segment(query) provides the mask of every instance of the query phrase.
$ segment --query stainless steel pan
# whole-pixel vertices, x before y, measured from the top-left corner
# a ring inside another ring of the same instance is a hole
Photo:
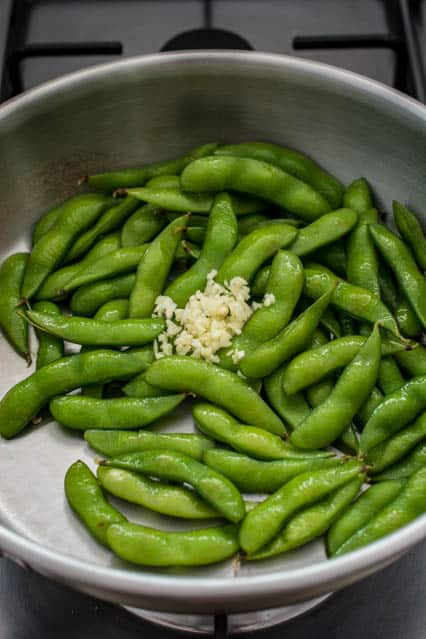
[[[421,105],[373,81],[332,67],[287,57],[255,53],[206,52],[140,57],[79,72],[42,86],[4,105],[0,110],[0,257],[28,246],[30,226],[41,212],[75,191],[77,178],[82,174],[139,164],[173,156],[194,145],[213,140],[226,141],[265,140],[284,144],[307,152],[346,183],[364,174],[374,186],[376,201],[388,211],[393,198],[398,198],[426,216],[426,109]],[[93,455],[81,441],[52,423],[0,446],[0,547],[4,553],[48,576],[105,599],[151,609],[184,612],[232,612],[262,609],[308,599],[352,583],[392,562],[426,536],[426,516],[372,546],[337,560],[326,561],[323,546],[319,542],[277,560],[243,567],[235,577],[230,564],[187,572],[148,571],[125,566],[93,542],[68,510],[64,500],[62,484],[65,467],[79,456],[93,464]],[[28,372],[3,339],[0,344],[0,394]],[[165,428],[191,428],[188,415],[183,413]],[[158,517],[125,510],[133,518],[158,525]]]

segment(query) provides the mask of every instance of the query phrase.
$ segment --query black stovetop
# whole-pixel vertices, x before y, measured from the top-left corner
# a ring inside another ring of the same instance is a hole
[[[425,101],[426,29],[426,0],[0,0],[0,102],[40,83],[68,72],[120,57],[180,48],[249,48],[310,58],[339,66],[369,76]],[[382,639],[426,639],[426,552],[423,544],[387,569],[333,596],[324,604],[302,618],[250,635],[253,639],[322,639]],[[151,625],[123,609],[75,592],[20,567],[6,559],[0,559],[0,639],[44,639],[49,636],[77,639],[127,639],[138,636],[150,639],[175,639],[185,635]],[[224,637],[223,618],[218,625],[217,637]],[[183,39],[178,36],[187,31],[193,32]]]

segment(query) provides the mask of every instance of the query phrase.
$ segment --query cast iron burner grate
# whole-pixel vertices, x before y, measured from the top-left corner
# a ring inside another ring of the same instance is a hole
[[[420,48],[416,35],[415,21],[419,20],[421,0],[383,0],[389,29],[387,33],[364,35],[344,35],[297,36],[293,40],[293,50],[324,49],[388,49],[394,52],[396,61],[393,82],[394,87],[424,102],[426,101],[425,75]],[[121,55],[124,47],[120,41],[54,42],[30,43],[26,37],[30,16],[35,3],[30,0],[0,0],[0,102],[17,95],[23,91],[23,84],[21,66],[23,61],[30,58],[107,55]],[[163,51],[210,48],[242,49],[249,50],[253,48],[245,38],[230,31],[213,27],[212,20],[212,6],[215,0],[200,0],[203,4],[203,28],[188,30],[176,35],[165,43],[161,49]],[[212,626],[215,639],[226,639],[228,635],[228,615],[215,615]]]

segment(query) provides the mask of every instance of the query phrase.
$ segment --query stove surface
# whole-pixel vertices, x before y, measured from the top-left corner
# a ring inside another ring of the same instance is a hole
[[[401,34],[405,34],[400,12],[400,6],[410,6],[424,66],[426,63],[426,1],[391,0],[61,0],[0,0],[0,100],[69,72],[124,56],[140,55],[178,47],[182,32],[214,28],[234,33],[255,50],[301,56],[336,65],[362,74],[422,97],[412,78],[410,53],[401,44]],[[256,639],[320,639],[325,636],[329,639],[422,639],[426,638],[426,553],[424,543],[389,568],[333,596],[319,608],[294,621],[252,634],[238,636]],[[182,633],[154,626],[122,609],[70,590],[4,559],[0,559],[0,639],[44,639],[49,636],[77,639],[101,638],[126,639],[137,636],[151,639],[184,637]],[[207,38],[208,32],[198,32],[184,39],[187,47],[241,47],[226,35],[216,32],[214,40]],[[7,29],[12,12],[14,17],[13,29]],[[7,56],[10,65],[3,64]]]

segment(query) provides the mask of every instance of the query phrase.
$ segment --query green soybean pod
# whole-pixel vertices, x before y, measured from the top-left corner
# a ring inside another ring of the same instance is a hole
[[[47,211],[42,215],[40,217],[34,226],[32,233],[32,247],[36,244],[42,236],[46,234],[57,222],[63,210],[64,202],[57,206]]]
[[[107,532],[108,545],[118,556],[127,561],[137,564],[152,566],[188,566],[207,565],[225,560],[236,554],[239,549],[237,527],[232,524],[219,527],[207,528],[183,532],[167,532],[131,523],[124,523],[111,525]]]
[[[38,369],[63,357],[64,355],[64,342],[62,338],[46,333],[43,331],[36,331],[39,344],[36,363],[36,368]],[[52,302],[46,301],[42,301],[34,304],[33,309],[37,312],[58,316],[62,315],[59,307]]]
[[[383,328],[387,329],[397,337],[401,336],[395,319],[392,314],[377,295],[366,289],[351,284],[343,280],[323,266],[311,263],[305,264],[305,283],[304,294],[311,298],[316,299],[325,293],[333,284],[337,283],[332,296],[331,303],[339,309],[358,319],[373,323],[380,320],[383,324]]]
[[[51,300],[61,298],[64,293],[64,286],[80,271],[84,271],[89,265],[102,257],[119,249],[121,245],[119,231],[105,236],[98,241],[89,251],[83,259],[70,265],[65,266],[51,273],[46,279],[35,295],[35,299],[40,300]]]
[[[71,342],[84,345],[103,346],[139,346],[153,341],[165,328],[165,321],[159,318],[141,319],[127,319],[111,321],[107,321],[75,316],[52,315],[34,311],[26,311],[26,317],[36,328]]]
[[[120,232],[114,232],[100,239],[80,261],[61,268],[49,275],[38,290],[35,299],[40,300],[52,300],[57,299],[63,296],[64,287],[78,272],[83,270],[93,262],[106,255],[120,248]]]
[[[65,204],[61,215],[57,222],[37,243],[34,247],[28,261],[22,286],[22,298],[29,299],[33,297],[50,273],[56,269],[77,237],[94,223],[110,204],[109,199],[97,194],[84,194],[71,199]]]
[[[328,451],[315,451],[307,453],[299,450],[290,445],[277,435],[249,425],[242,425],[220,408],[206,403],[197,403],[193,408],[193,417],[196,425],[204,434],[228,445],[239,452],[249,455],[254,458],[270,460],[290,458],[323,457],[332,456]]]
[[[147,430],[134,431],[89,429],[85,431],[84,438],[94,450],[108,457],[112,457],[132,452],[140,452],[146,450],[174,450],[190,456],[199,461],[202,461],[204,452],[214,447],[214,442],[206,437],[194,434],[180,433],[163,433],[151,432]]]
[[[180,184],[180,177],[177,175],[169,174],[164,175],[160,175],[152,178],[146,183],[146,188],[179,188]]]
[[[94,315],[99,308],[108,301],[119,298],[125,298],[129,296],[134,286],[136,279],[136,273],[130,273],[123,275],[86,285],[78,289],[73,295],[70,302],[70,306],[71,310],[75,315],[88,316]]]
[[[251,158],[269,163],[276,166],[299,179],[309,184],[321,194],[330,204],[335,209],[339,207],[342,201],[343,185],[333,176],[320,167],[317,163],[307,156],[297,151],[273,144],[258,142],[248,142],[243,144],[221,145],[215,150],[214,155]]]
[[[195,359],[185,356],[173,356],[157,360],[150,366],[146,373],[147,382],[170,391],[192,392],[223,408],[242,421],[280,435],[286,433],[282,422],[263,400],[254,389],[249,386],[243,379],[233,372],[225,370],[209,362]]]
[[[64,357],[43,367],[11,388],[0,402],[0,434],[5,438],[11,438],[26,426],[55,395],[66,393],[86,385],[109,382],[118,379],[125,379],[135,375],[143,369],[140,356],[136,353],[121,353],[105,350],[99,350],[92,352]]]
[[[288,211],[309,222],[314,220],[331,210],[330,204],[322,195],[311,186],[277,167],[266,162],[248,158],[217,156],[212,156],[194,161],[185,168],[181,176],[181,187],[186,191],[198,192],[231,190],[248,193],[274,203]]]
[[[351,283],[369,290],[376,295],[380,297],[380,288],[378,268],[378,260],[375,247],[369,232],[369,223],[361,217],[356,228],[353,229],[348,239],[347,246],[347,261],[346,266],[347,280]],[[376,212],[376,222],[378,217]]]
[[[272,304],[263,306],[254,311],[243,327],[240,334],[234,337],[230,346],[219,351],[220,365],[225,368],[234,370],[238,367],[232,360],[232,353],[236,351],[243,351],[246,355],[262,343],[272,338],[287,325],[292,315],[300,296],[304,284],[303,266],[299,258],[291,252],[281,250],[276,253],[272,263],[266,291],[266,296],[272,297]]]
[[[336,457],[294,458],[290,458],[271,461],[263,461],[232,451],[220,448],[212,448],[205,451],[203,459],[204,463],[230,479],[241,491],[249,493],[271,493],[277,490],[287,482],[296,476],[307,472],[339,466],[343,462]]]
[[[426,271],[426,239],[422,225],[416,216],[406,207],[394,200],[393,205],[393,212],[395,223],[400,234],[410,248],[420,268]]]
[[[397,306],[394,311],[397,322],[402,334],[406,336],[406,337],[417,338],[421,335],[423,330],[422,325],[412,307],[404,295],[400,295]]]
[[[150,204],[147,204],[137,209],[125,222],[121,230],[121,243],[123,247],[129,247],[138,246],[152,240],[167,224],[167,220],[162,210]]]
[[[201,226],[196,226],[190,225],[186,230],[186,238],[191,241],[201,246],[205,240],[206,234],[206,228]]]
[[[145,378],[145,373],[141,373],[141,374],[131,380],[122,388],[122,392],[129,397],[144,397],[163,396],[168,394],[168,391],[158,388],[148,383]]]
[[[269,226],[258,229],[243,237],[230,255],[226,258],[221,267],[216,278],[217,282],[222,284],[226,281],[230,281],[233,277],[242,277],[249,282],[262,263],[272,257],[278,250],[287,246],[297,236],[297,231],[294,227],[284,224],[277,223]]]
[[[352,210],[348,208],[343,208],[326,214],[300,230],[296,238],[292,243],[288,249],[299,256],[305,256],[326,245],[331,243],[349,233],[357,223],[358,219],[358,215]]]
[[[380,482],[388,480],[398,480],[407,478],[422,468],[426,466],[426,441],[422,441],[407,455],[402,459],[386,469],[386,470],[373,478],[373,480]]]
[[[150,317],[154,309],[155,301],[162,291],[166,280],[172,266],[177,247],[188,221],[188,216],[182,216],[169,224],[151,243],[140,261],[137,272],[135,284],[130,295],[129,304],[129,318],[143,318]]]
[[[113,207],[104,212],[94,225],[86,231],[78,238],[69,251],[65,259],[66,262],[72,261],[78,258],[87,252],[96,241],[100,237],[121,227],[130,214],[134,212],[139,206],[139,201],[131,197],[127,197],[120,201]]]
[[[327,534],[327,549],[329,557],[335,555],[339,548],[354,534],[363,527],[383,508],[393,501],[401,491],[405,485],[405,481],[386,481],[366,489],[360,496],[333,524]]]
[[[311,340],[314,332],[317,327],[323,313],[327,307],[333,293],[332,288],[289,324],[273,338],[262,344],[242,359],[240,363],[240,370],[248,377],[263,377],[269,375],[284,362],[304,348]]]
[[[238,239],[238,232],[237,221],[230,198],[226,193],[221,193],[215,197],[209,217],[205,240],[199,257],[192,267],[172,282],[166,289],[164,294],[172,299],[182,309],[192,295],[198,290],[203,290],[205,286],[209,272],[220,269],[227,256],[231,253]]]
[[[219,513],[234,523],[241,521],[245,514],[244,502],[238,489],[224,476],[207,466],[184,454],[176,451],[166,450],[153,450],[141,452],[130,453],[113,458],[104,462],[106,466],[125,469],[174,482],[190,484],[198,494]]]
[[[361,215],[363,215],[374,206],[373,200],[369,184],[365,178],[361,177],[350,184],[343,194],[343,200],[344,206],[352,209]]]
[[[251,294],[255,297],[260,297],[264,295],[266,291],[266,289],[270,274],[270,265],[263,267],[259,269],[255,275],[251,284]]]
[[[23,316],[19,313],[17,308],[22,298],[21,290],[25,272],[27,266],[29,255],[26,253],[17,253],[8,257],[2,264],[0,270],[0,289],[1,293],[0,304],[0,325],[5,335],[15,350],[26,359],[29,365],[31,362],[28,338],[28,325]]]
[[[359,335],[352,335],[335,339],[322,345],[303,352],[296,356],[287,366],[283,380],[284,390],[290,395],[313,385],[319,382],[332,373],[348,365],[365,343],[367,338]],[[406,348],[405,344],[392,337],[386,337],[382,339],[381,349],[382,355],[386,356],[385,367],[390,354]]]
[[[378,375],[378,385],[384,394],[385,395],[389,394],[401,387],[405,382],[403,377],[395,360],[392,356],[388,356],[381,359]]]
[[[269,223],[272,219],[265,214],[258,213],[256,214],[251,214],[243,217],[238,220],[238,231],[240,235],[246,235],[257,229],[262,227],[265,223]]]
[[[247,554],[255,553],[269,542],[278,534],[290,517],[302,508],[309,506],[319,501],[342,486],[357,478],[362,470],[361,464],[355,461],[348,461],[337,466],[304,473],[292,479],[247,514],[241,525],[239,533],[239,541],[242,548]]]
[[[358,411],[369,395],[376,381],[380,362],[380,353],[381,341],[379,329],[377,324],[372,334],[367,340],[356,356],[343,372],[333,390],[324,402],[314,409],[310,415],[305,419],[291,435],[290,439],[294,445],[303,449],[313,449],[329,445],[345,431]]]
[[[90,186],[103,192],[111,192],[116,189],[134,186],[138,186],[155,177],[180,173],[186,165],[195,159],[209,155],[219,146],[215,143],[209,143],[194,148],[184,155],[174,160],[148,164],[139,168],[133,168],[112,172],[103,173],[84,177],[83,181],[87,182]]]
[[[80,395],[69,395],[67,396],[58,396],[51,400],[49,407],[51,413],[56,420],[69,428],[84,431],[89,428],[102,429],[129,429],[138,428],[152,423],[161,417],[169,413],[184,400],[184,395],[171,395],[164,397],[153,397],[140,399],[123,397],[107,399],[101,399]]]
[[[334,554],[334,556],[340,556],[377,540],[397,530],[410,522],[426,511],[426,468],[422,468],[412,475],[407,481],[402,489],[392,501],[381,510],[365,525],[351,536],[348,540],[341,545]]]
[[[299,547],[324,534],[333,522],[352,501],[358,493],[366,474],[360,473],[358,477],[315,504],[297,513],[292,517],[278,536],[254,554],[247,556],[249,560],[266,559]]]
[[[311,256],[314,261],[322,264],[342,278],[346,278],[347,258],[346,250],[344,240],[340,239],[319,249]]]
[[[368,465],[372,467],[370,471],[373,475],[382,471],[403,457],[419,442],[426,438],[426,413],[422,413],[414,422],[368,451],[366,458]]]
[[[174,262],[182,261],[186,262],[189,260],[195,261],[199,259],[201,251],[199,247],[191,242],[185,240],[181,240],[177,247],[174,258]]]
[[[190,490],[184,487],[176,486],[153,480],[136,473],[122,469],[99,466],[97,472],[97,476],[102,488],[114,496],[156,512],[169,516],[187,519],[202,519],[220,517],[219,513]]]
[[[74,275],[72,279],[67,282],[64,287],[64,291],[68,293],[80,287],[117,276],[127,272],[133,272],[137,269],[140,262],[146,252],[149,248],[151,244],[146,244],[136,247],[121,248],[106,255],[92,262]]]
[[[383,396],[380,390],[375,386],[372,390],[369,397],[360,409],[357,414],[355,418],[357,425],[363,428],[366,424],[377,407],[383,400]]]
[[[118,299],[116,300],[111,300],[99,308],[95,316],[95,320],[101,320],[106,322],[111,321],[115,321],[127,318],[128,302],[126,299]],[[92,397],[102,398],[104,390],[104,384],[94,384],[87,387],[82,388],[82,394]],[[94,347],[82,346],[80,352],[86,352]]]
[[[385,260],[394,273],[397,280],[400,286],[414,310],[423,327],[426,328],[426,281],[423,275],[420,271],[410,251],[401,239],[396,236],[392,231],[382,225],[372,224],[369,228],[375,244]]]
[[[417,344],[416,348],[395,353],[395,358],[399,366],[400,366],[412,376],[417,376],[426,375],[426,348],[421,344]]]
[[[360,447],[363,452],[367,452],[370,449],[404,428],[408,424],[422,411],[426,408],[426,376],[422,376],[413,379],[407,382],[397,390],[385,397],[373,413],[365,426],[360,439]]]
[[[269,403],[276,412],[282,419],[286,425],[289,425],[291,429],[296,428],[298,424],[304,420],[310,412],[310,408],[305,398],[302,393],[296,393],[290,396],[284,391],[283,384],[283,379],[287,365],[287,362],[264,379],[264,385],[265,393]]]
[[[98,542],[108,547],[106,535],[107,530],[110,525],[127,521],[125,517],[107,501],[96,478],[84,462],[79,460],[70,466],[65,476],[65,492],[68,503],[90,532]]]

